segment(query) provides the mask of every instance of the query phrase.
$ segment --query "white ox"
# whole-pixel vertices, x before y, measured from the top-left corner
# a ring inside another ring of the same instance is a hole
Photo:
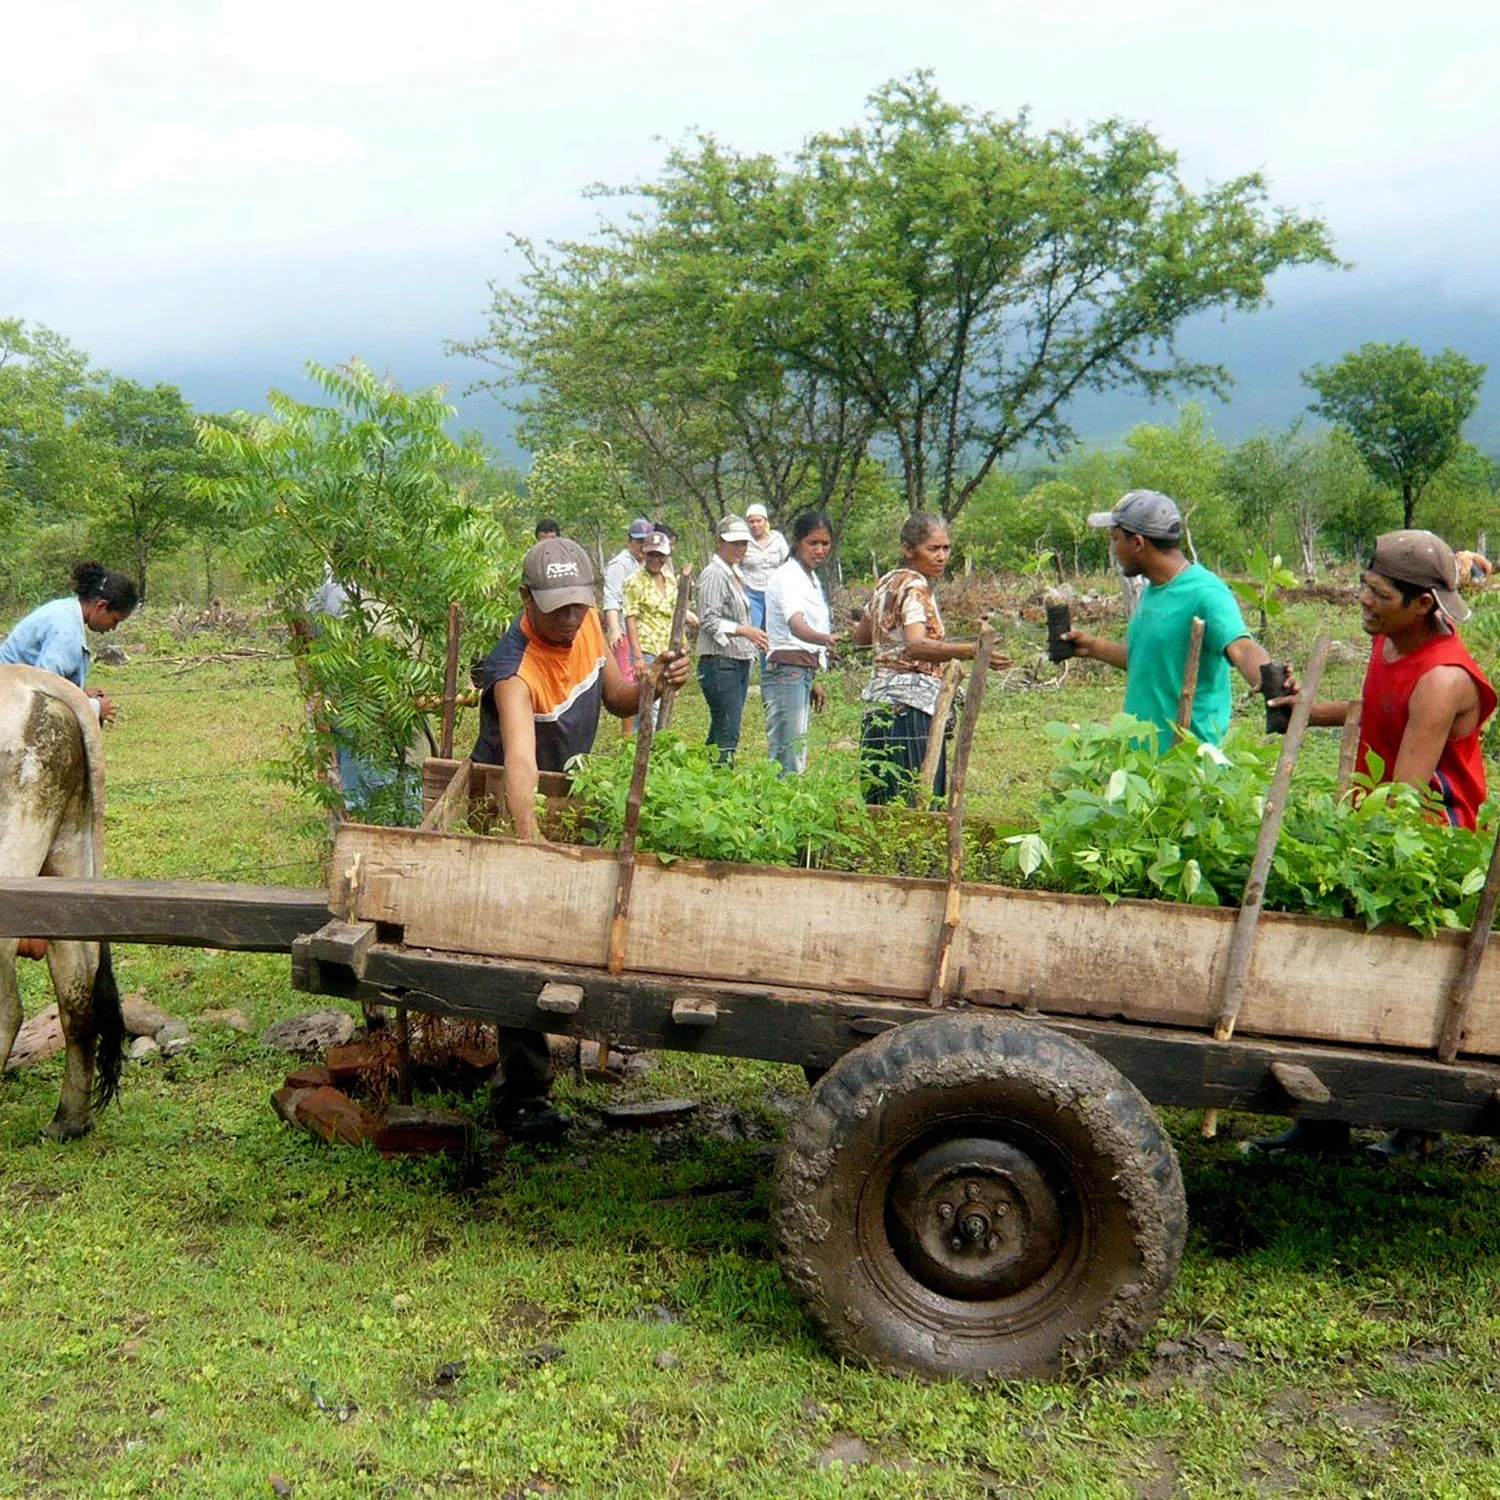
[[[103,871],[103,755],[98,719],[89,701],[72,683],[50,672],[22,666],[0,665],[0,877],[95,877]],[[91,1111],[107,1104],[119,1086],[125,1027],[107,944],[53,940],[47,956],[66,1045],[61,1101],[46,1133],[57,1140],[83,1135],[91,1126]],[[0,1072],[8,1060],[22,1017],[15,965],[18,938],[0,936]]]

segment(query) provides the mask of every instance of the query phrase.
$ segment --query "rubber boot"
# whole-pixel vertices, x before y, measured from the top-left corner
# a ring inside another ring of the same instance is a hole
[[[1262,1152],[1266,1153],[1289,1152],[1311,1155],[1337,1155],[1349,1149],[1351,1126],[1345,1121],[1318,1119],[1296,1119],[1286,1131],[1267,1136],[1252,1138],[1245,1143],[1246,1152]]]

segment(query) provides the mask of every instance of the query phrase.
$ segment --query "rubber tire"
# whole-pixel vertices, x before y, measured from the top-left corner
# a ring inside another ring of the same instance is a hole
[[[1087,1048],[1032,1021],[966,1012],[938,1015],[893,1029],[842,1057],[819,1083],[783,1148],[773,1184],[772,1217],[783,1271],[803,1309],[835,1352],[858,1363],[917,1376],[978,1381],[1085,1374],[1107,1368],[1136,1348],[1161,1312],[1179,1270],[1186,1224],[1185,1199],[1175,1149],[1147,1101],[1119,1071]],[[1063,1241],[1045,1270],[1013,1295],[969,1302],[926,1284],[909,1270],[888,1232],[887,1199],[899,1166],[946,1139],[977,1137],[1029,1153],[1056,1192]]]

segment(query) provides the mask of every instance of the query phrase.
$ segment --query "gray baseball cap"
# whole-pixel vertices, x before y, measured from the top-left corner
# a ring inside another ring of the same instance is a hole
[[[524,556],[522,570],[522,582],[537,607],[545,613],[571,605],[595,603],[593,563],[587,551],[577,541],[562,537],[548,537],[536,543]]]
[[[1456,558],[1448,544],[1432,532],[1423,530],[1399,530],[1378,536],[1369,570],[1395,582],[1428,590],[1432,593],[1441,610],[1457,623],[1467,620],[1472,612],[1459,595]]]
[[[1178,542],[1182,534],[1182,517],[1177,504],[1165,494],[1150,489],[1139,489],[1126,492],[1110,511],[1093,513],[1088,516],[1089,526],[1104,528],[1116,527],[1157,541]]]
[[[719,540],[737,542],[741,541],[748,542],[753,538],[744,517],[729,512],[720,518],[717,528],[717,536]]]

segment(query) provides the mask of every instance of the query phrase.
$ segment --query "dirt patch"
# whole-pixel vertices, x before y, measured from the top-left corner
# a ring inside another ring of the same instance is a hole
[[[1300,1489],[1300,1482],[1296,1466],[1297,1453],[1292,1448],[1273,1438],[1267,1438],[1258,1443],[1251,1451],[1250,1464],[1241,1477],[1243,1484],[1255,1493],[1263,1495],[1294,1494]]]

